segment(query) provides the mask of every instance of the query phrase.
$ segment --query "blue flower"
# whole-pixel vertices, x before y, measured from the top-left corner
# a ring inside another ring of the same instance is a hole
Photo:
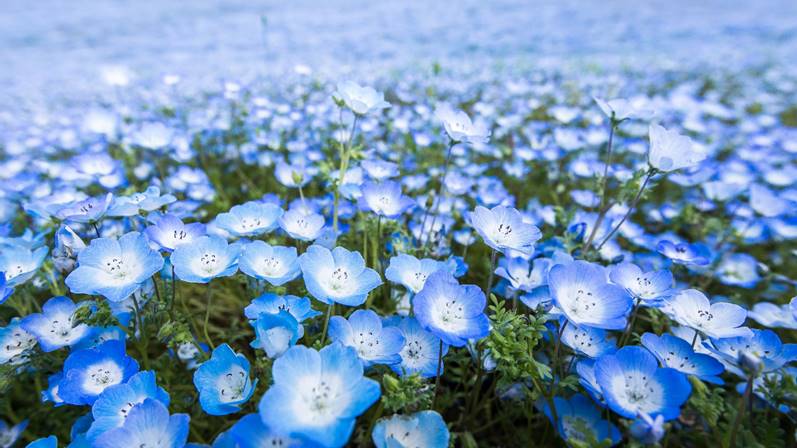
[[[601,404],[601,406],[605,407],[605,402],[601,388],[596,379],[594,368],[595,362],[591,359],[586,359],[576,363],[576,372],[579,378],[579,383],[595,401]]]
[[[393,181],[385,181],[380,183],[366,182],[362,185],[362,195],[359,200],[359,206],[361,210],[370,211],[380,216],[392,219],[396,218],[415,206],[415,201],[411,198],[402,194],[401,184]]]
[[[13,287],[9,286],[6,280],[6,276],[4,272],[0,272],[0,304],[3,304],[11,295],[14,291]]]
[[[0,442],[2,442],[2,448],[7,448],[12,447],[19,438],[22,433],[28,425],[28,421],[25,420],[13,426],[9,426],[4,420],[0,420]]]
[[[304,241],[313,241],[320,237],[324,228],[325,220],[323,216],[310,210],[301,207],[297,207],[291,209],[279,218],[279,226],[293,239]]]
[[[265,280],[274,286],[280,286],[298,277],[301,272],[296,247],[272,246],[262,241],[257,240],[251,242],[243,247],[239,261],[239,267],[243,273],[259,280]]]
[[[668,240],[661,240],[657,246],[657,251],[674,262],[681,264],[688,265],[705,266],[709,264],[711,256],[707,247],[701,244],[694,244],[684,243],[676,244]]]
[[[125,383],[108,387],[99,396],[92,406],[92,412],[93,420],[86,434],[87,440],[92,442],[106,432],[123,425],[132,408],[148,399],[154,399],[168,407],[169,403],[169,396],[166,391],[157,385],[155,373],[151,371],[143,371],[134,375]]]
[[[579,260],[556,265],[551,269],[548,278],[548,286],[555,305],[562,311],[567,320],[578,326],[586,326],[612,330],[623,329],[626,324],[626,316],[632,306],[632,301],[623,288],[608,283],[605,268],[599,265]]]
[[[54,407],[59,407],[65,404],[58,394],[58,390],[60,386],[60,383],[63,377],[63,372],[58,372],[48,377],[48,385],[47,389],[43,390],[41,394],[42,402],[52,402],[54,405]]]
[[[122,426],[108,431],[99,437],[95,443],[96,448],[142,447],[181,448],[185,446],[187,440],[189,427],[189,415],[182,414],[169,415],[168,409],[161,402],[151,399],[147,399],[142,403],[134,406],[129,412]]]
[[[108,327],[90,327],[85,335],[81,340],[71,347],[72,351],[96,347],[101,344],[110,340],[126,341],[126,334],[124,330],[118,326],[110,326]]]
[[[36,337],[22,328],[21,323],[22,321],[18,318],[13,318],[6,327],[0,327],[0,365],[7,364],[16,365],[24,363],[27,359],[30,350],[36,345],[37,341]]]
[[[33,313],[22,319],[22,327],[37,339],[43,352],[50,352],[66,346],[76,345],[87,334],[89,327],[84,324],[77,324],[74,320],[74,314],[78,307],[68,297],[58,296],[50,299],[42,306],[42,313]]]
[[[668,367],[689,375],[694,375],[704,381],[719,384],[724,383],[718,376],[724,371],[723,365],[711,356],[700,353],[696,353],[688,342],[678,337],[668,334],[657,336],[651,333],[645,333],[641,339],[642,345],[654,354],[663,367]]]
[[[227,432],[228,436],[232,438],[233,445],[229,448],[257,448],[268,447],[291,448],[298,448],[306,445],[295,439],[274,432],[264,424],[259,414],[247,414],[237,421]],[[217,448],[217,444],[214,443],[213,447]]]
[[[791,304],[778,305],[767,302],[757,302],[748,313],[748,317],[754,320],[762,326],[770,328],[784,328],[793,330],[797,330],[797,319],[793,313]],[[797,300],[793,299],[794,305],[797,305]]]
[[[563,328],[562,335],[562,343],[574,350],[577,354],[591,358],[595,358],[616,351],[616,342],[613,337],[609,337],[606,330],[585,326],[568,325]]]
[[[161,208],[176,201],[176,197],[170,194],[162,195],[159,188],[155,186],[149,186],[144,193],[135,193],[129,196],[116,197],[107,211],[107,216],[120,217],[128,217],[138,215],[139,211],[150,212]]]
[[[674,283],[672,273],[668,270],[662,270],[643,272],[641,268],[634,264],[630,263],[622,263],[612,267],[610,271],[610,280],[614,283],[622,287],[635,299],[646,305],[651,306],[658,304],[662,298],[670,294]]]
[[[59,228],[55,235],[55,245],[52,253],[52,257],[55,269],[63,273],[71,272],[74,268],[76,263],[76,258],[79,254],[86,246],[85,242],[68,226],[62,224]]]
[[[104,390],[111,386],[125,382],[138,371],[138,363],[132,358],[126,355],[124,341],[108,341],[95,348],[79,350],[72,353],[66,358],[63,368],[64,375],[59,387],[58,394],[65,403],[74,405],[93,404]]]
[[[148,226],[145,230],[145,235],[160,248],[168,252],[172,252],[177,246],[184,244],[191,243],[198,238],[206,234],[206,226],[201,223],[194,223],[184,224],[182,220],[175,215],[167,213],[161,216],[155,221],[154,225]]]
[[[601,418],[601,411],[590,399],[579,393],[567,399],[560,397],[554,397],[553,401],[557,412],[558,422],[557,430],[563,439],[571,444],[578,443],[587,445],[609,439],[613,445],[619,443],[621,439],[621,433],[615,425]],[[553,415],[550,408],[546,403],[543,409],[546,416],[553,422]]]
[[[758,269],[758,261],[752,256],[745,254],[731,254],[722,258],[716,270],[716,274],[720,281],[727,285],[745,288],[752,288],[759,282],[761,278],[757,271]]]
[[[301,327],[293,316],[288,311],[280,311],[276,314],[268,313],[260,313],[256,320],[252,322],[256,339],[250,343],[251,347],[264,350],[269,358],[275,358],[281,356],[286,350],[295,345],[303,333],[300,329]]]
[[[750,187],[749,195],[750,199],[749,203],[751,208],[764,217],[771,218],[777,217],[789,213],[793,207],[790,202],[768,188],[757,183],[753,183]]]
[[[65,283],[73,293],[101,295],[113,302],[118,302],[125,299],[141,287],[143,283],[151,277],[162,268],[164,261],[160,254],[150,248],[146,238],[138,232],[131,232],[124,235],[117,240],[109,238],[94,238],[88,247],[81,251],[78,257],[78,267],[66,278]]]
[[[360,164],[370,178],[379,181],[398,176],[399,174],[399,168],[398,164],[378,159],[365,159]]]
[[[211,415],[226,415],[239,411],[241,405],[250,399],[259,380],[252,382],[249,376],[250,364],[244,355],[235,353],[226,343],[214,349],[210,359],[200,365],[194,374],[193,381],[200,395],[199,400],[204,411]]]
[[[391,258],[389,264],[385,272],[385,277],[390,281],[399,284],[403,286],[413,293],[418,293],[423,287],[428,277],[433,273],[442,269],[446,269],[445,263],[435,260],[429,258],[425,258],[420,260],[411,255],[405,254],[400,254]]]
[[[402,360],[399,354],[405,342],[400,330],[394,327],[387,327],[383,328],[382,321],[376,313],[370,310],[356,310],[349,316],[348,320],[340,316],[333,316],[329,323],[329,335],[331,340],[339,342],[345,346],[354,348],[366,368],[375,364],[385,364],[389,365],[398,363]]]
[[[680,406],[685,403],[691,392],[691,385],[684,374],[670,368],[660,368],[655,357],[643,348],[636,346],[625,346],[614,354],[604,355],[596,360],[594,368],[595,376],[608,405],[613,411],[626,418],[632,419],[643,413],[653,416],[661,414],[665,420],[672,420],[680,415]]]
[[[434,377],[437,373],[438,355],[441,339],[432,333],[423,329],[414,317],[388,319],[384,325],[393,325],[400,330],[405,342],[399,353],[401,363],[390,365],[391,369],[400,375],[405,376],[417,374],[424,378]],[[443,358],[447,353],[449,346],[444,343],[442,353]],[[444,361],[441,365],[441,375],[444,368]]]
[[[278,433],[303,438],[327,447],[339,447],[346,444],[354,428],[356,417],[366,411],[381,396],[379,383],[363,376],[363,366],[354,349],[334,343],[318,351],[302,346],[293,347],[275,361],[272,370],[274,384],[264,395],[259,405],[260,414],[265,424]]]
[[[512,289],[520,291],[530,292],[537,288],[546,285],[549,271],[553,264],[552,260],[545,258],[538,258],[532,261],[526,259],[521,257],[506,257],[499,260],[499,265],[495,271],[496,275],[507,280]]]
[[[489,320],[484,313],[486,298],[480,288],[474,285],[460,285],[454,277],[447,271],[437,271],[428,278],[424,287],[413,299],[413,310],[418,321],[423,328],[433,333],[448,344],[457,347],[461,347],[465,345],[468,339],[481,339],[489,334]]]
[[[649,128],[649,134],[650,146],[648,154],[648,161],[650,166],[661,171],[666,172],[674,171],[680,169],[693,167],[697,165],[707,157],[707,148],[702,145],[694,145],[691,139],[687,136],[681,135],[675,130],[668,130],[658,124],[652,123]]]
[[[384,94],[375,90],[369,86],[362,86],[352,81],[347,80],[342,82],[337,85],[337,89],[332,96],[351,110],[356,115],[361,116],[379,112],[383,109],[390,107],[390,103],[384,100]]]
[[[34,276],[36,272],[42,264],[48,252],[48,247],[40,247],[35,250],[20,246],[4,246],[0,248],[0,272],[5,273],[5,287],[15,287],[24,283]]]
[[[751,330],[751,334],[747,336],[720,338],[712,338],[709,348],[712,352],[718,355],[720,360],[724,362],[730,371],[742,377],[748,376],[743,372],[744,363],[750,363],[751,358],[754,363],[760,364],[762,372],[769,372],[779,369],[785,365],[797,360],[797,344],[783,344],[779,336],[771,330]]]
[[[648,415],[643,413],[633,422],[629,428],[629,432],[635,439],[644,444],[657,444],[663,437],[665,433],[664,423],[664,419],[662,415],[658,415],[654,418]]]
[[[694,329],[712,338],[724,338],[750,335],[750,329],[742,326],[746,320],[747,312],[744,308],[734,304],[722,302],[711,304],[706,296],[700,291],[693,289],[688,289],[680,292],[668,300],[667,304],[670,316],[681,325]]]
[[[234,236],[240,237],[260,235],[274,230],[278,225],[278,220],[283,214],[283,210],[275,204],[252,201],[241,205],[237,205],[232,207],[229,212],[220,214],[216,217],[215,222],[218,227],[228,232]]]
[[[241,250],[241,244],[230,244],[223,238],[213,235],[198,237],[192,244],[178,246],[172,254],[171,259],[176,275],[180,280],[192,283],[207,283],[214,278],[232,276],[238,269],[238,261]]]
[[[321,313],[312,309],[310,299],[305,297],[299,297],[291,295],[282,296],[271,293],[266,293],[256,298],[244,309],[244,313],[247,318],[252,320],[256,320],[263,314],[277,314],[281,311],[286,311],[290,313],[299,324],[307,319],[320,315]],[[299,328],[299,337],[303,336],[303,329],[301,325]]]
[[[469,223],[479,234],[488,246],[495,250],[503,253],[507,250],[514,250],[530,256],[534,251],[534,245],[542,236],[539,228],[524,221],[522,216],[518,210],[511,207],[499,206],[489,209],[482,206],[477,206],[474,211],[468,214]]]
[[[104,196],[100,197],[92,197],[71,203],[61,208],[56,212],[55,216],[62,221],[78,223],[95,223],[100,221],[105,215],[113,199],[113,193],[108,193]]]
[[[380,419],[375,425],[371,435],[373,442],[377,448],[412,448],[416,447],[433,448],[447,448],[449,444],[449,431],[441,415],[433,410],[427,410],[408,415],[395,415]]]
[[[47,437],[38,439],[25,446],[27,448],[57,448],[58,445],[56,436],[52,435]]]
[[[372,269],[366,267],[362,256],[356,251],[350,251],[342,247],[336,247],[332,251],[319,245],[312,245],[299,257],[299,261],[306,287],[309,293],[318,300],[327,304],[338,303],[349,306],[357,306],[364,303],[369,292],[381,285],[381,279],[378,273]]]

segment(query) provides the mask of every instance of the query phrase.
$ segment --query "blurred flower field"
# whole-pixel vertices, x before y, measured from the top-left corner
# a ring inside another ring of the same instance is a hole
[[[45,22],[5,29],[18,45],[6,76],[0,144],[0,447],[296,447],[659,446],[781,447],[794,446],[797,414],[797,101],[795,26],[779,17],[794,8],[777,2],[701,16],[702,6],[685,6],[688,17],[662,5],[642,6],[607,33],[600,33],[625,8],[504,2],[500,13],[471,1],[438,22],[436,7],[391,2],[369,7],[347,0],[342,13],[303,2],[289,6],[200,3],[184,8],[185,29],[247,23],[263,41],[251,44],[240,29],[220,38],[210,31],[191,45],[208,42],[206,71],[165,43],[163,58],[171,67],[146,67],[154,51],[135,39],[118,59],[102,54],[116,42],[145,33],[123,27],[90,52],[47,73],[42,64],[59,35],[56,28],[29,39]],[[89,19],[110,26],[125,7],[167,17],[180,7],[121,4],[61,17],[66,29]],[[534,16],[541,22],[533,44],[508,32],[523,33]],[[274,65],[260,73],[246,57],[263,51]],[[291,32],[328,14],[314,38]],[[661,16],[665,26],[648,34],[644,25]],[[417,31],[404,41],[393,38],[417,21]],[[473,40],[458,26],[482,24]],[[36,12],[14,2],[17,18]],[[572,28],[551,32],[570,15]],[[364,28],[335,27],[355,21]],[[761,19],[752,26],[743,12]]]

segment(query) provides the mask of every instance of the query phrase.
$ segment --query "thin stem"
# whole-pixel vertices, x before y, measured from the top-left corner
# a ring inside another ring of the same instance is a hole
[[[554,369],[556,369],[559,365],[560,348],[562,344],[561,341],[563,333],[569,322],[569,321],[565,320],[561,326],[558,332],[557,339],[555,345],[554,353],[553,362]],[[553,380],[552,383],[553,385]]]
[[[629,338],[635,322],[639,311],[641,299],[637,299],[634,306],[631,316],[620,340],[620,347],[624,346]]]
[[[213,344],[212,340],[209,335],[208,331],[208,327],[210,312],[212,293],[211,287],[211,283],[208,281],[206,289],[206,306],[203,330],[204,336],[208,345],[211,349],[215,349],[215,345]]]
[[[751,394],[753,387],[754,376],[750,375],[747,381],[745,390],[743,395],[740,399],[733,425],[728,440],[727,448],[731,448],[736,446],[736,438],[738,430],[745,412],[745,404],[751,400]]]
[[[170,306],[170,310],[172,310],[174,306],[174,304],[176,300],[176,284],[175,277],[176,279],[174,265],[172,265],[171,268],[171,282],[172,290]]]
[[[442,192],[448,172],[451,158],[452,150],[456,142],[450,140],[448,147],[443,172],[438,186],[433,205],[432,220],[425,241],[423,239],[423,233],[425,229],[425,225],[421,229],[421,236],[420,240],[423,241],[424,254],[426,251],[426,247],[430,240],[437,218],[440,202],[442,198]]]
[[[139,335],[138,339],[139,343],[139,349],[141,353],[144,366],[147,371],[149,369],[148,350],[148,340],[144,326],[138,299],[135,293],[132,296],[136,320],[136,324]]]
[[[327,334],[328,326],[333,310],[334,306],[334,302],[330,302],[328,305],[324,323],[323,330],[321,338],[321,346],[323,347],[324,344],[326,339]]]
[[[346,146],[341,148],[339,173],[337,182],[335,186],[333,209],[333,230],[336,236],[338,231],[339,225],[338,226],[339,203],[340,195],[339,191],[344,179],[345,174],[347,169],[354,135],[359,116],[355,113],[354,117]]]
[[[697,341],[698,339],[699,334],[697,330],[695,330],[695,333],[693,338],[691,344],[692,349],[694,349]]]
[[[488,279],[487,285],[485,291],[486,296],[489,298],[491,290],[493,284],[495,267],[496,263],[497,253],[496,249],[492,249],[491,256],[491,264]]]
[[[657,171],[652,167],[648,172],[639,190],[629,206],[628,210],[620,221],[608,234],[597,247],[597,252],[608,242],[624,223],[634,210],[640,199],[645,188],[649,182],[653,175],[655,175]]]
[[[96,222],[92,222],[92,225],[95,231],[97,239],[98,238],[100,238],[100,231],[98,226]]]
[[[582,252],[586,252],[591,245],[596,235],[598,229],[602,223],[608,211],[609,207],[607,207],[608,193],[607,185],[608,181],[608,174],[612,159],[613,149],[613,140],[616,123],[613,117],[610,120],[610,128],[609,139],[607,145],[607,155],[604,167],[603,176],[601,182],[601,200],[599,208],[599,214],[595,222],[588,238],[582,247]]]
[[[439,388],[442,366],[442,359],[443,343],[442,338],[439,342],[438,355],[435,384],[434,391],[433,399],[431,405],[430,410],[434,410],[435,406],[439,392]]]

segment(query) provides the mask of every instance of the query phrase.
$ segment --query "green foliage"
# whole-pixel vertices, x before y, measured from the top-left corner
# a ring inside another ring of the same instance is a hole
[[[506,302],[498,299],[491,294],[489,307],[492,330],[486,340],[485,345],[496,364],[498,387],[505,387],[518,382],[524,383],[531,379],[547,379],[551,377],[551,369],[548,365],[538,362],[534,357],[535,350],[542,339],[545,331],[544,318],[531,315],[519,314],[515,311],[506,308]]]
[[[385,410],[389,413],[396,413],[398,412],[409,413],[424,409],[428,409],[432,401],[433,390],[427,382],[417,374],[407,376],[399,377],[390,374],[386,374],[382,376],[383,394],[381,399]]]

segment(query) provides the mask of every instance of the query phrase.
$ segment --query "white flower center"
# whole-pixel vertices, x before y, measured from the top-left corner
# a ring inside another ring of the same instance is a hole
[[[123,373],[119,366],[112,361],[108,360],[93,365],[87,368],[83,384],[83,388],[87,391],[93,394],[98,395],[106,388],[112,385],[118,384],[122,381]]]
[[[229,372],[218,377],[216,386],[219,394],[219,402],[226,403],[238,401],[242,399],[248,378],[247,379],[246,372],[239,366],[233,366]]]

